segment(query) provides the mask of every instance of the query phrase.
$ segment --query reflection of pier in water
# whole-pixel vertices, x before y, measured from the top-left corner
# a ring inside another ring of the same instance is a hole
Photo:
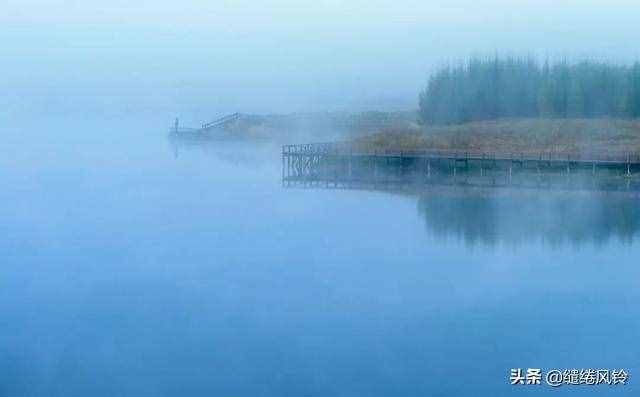
[[[223,138],[220,137],[214,138],[204,135],[199,136],[191,135],[181,135],[169,134],[167,142],[174,158],[178,158],[185,154],[199,154],[218,159],[226,163],[245,168],[259,168],[267,165],[271,167],[277,164],[278,159],[277,144],[265,140],[254,140],[250,142],[242,140]]]
[[[376,151],[346,143],[326,143],[321,144],[287,145],[282,147],[282,178],[284,186],[319,186],[335,188],[396,189],[434,185],[453,185],[495,187],[545,188],[602,190],[640,190],[640,156],[627,153],[607,153],[603,154],[587,153],[520,153],[516,154],[437,150],[419,151]]]

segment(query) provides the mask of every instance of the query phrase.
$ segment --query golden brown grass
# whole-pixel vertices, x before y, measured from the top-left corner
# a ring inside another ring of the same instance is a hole
[[[554,152],[558,153],[605,152],[615,152],[640,153],[640,120],[594,119],[503,119],[503,120],[479,122],[451,126],[407,127],[383,130],[374,134],[355,139],[356,144],[379,150],[421,150],[426,149],[479,151],[494,152]]]

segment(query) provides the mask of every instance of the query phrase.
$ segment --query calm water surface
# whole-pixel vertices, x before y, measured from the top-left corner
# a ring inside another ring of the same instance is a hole
[[[277,145],[219,144],[206,147],[172,146],[161,129],[150,128],[143,120],[57,120],[7,129],[0,159],[0,262],[0,396],[403,396],[638,395],[640,370],[640,281],[637,201],[606,198],[542,199],[531,196],[497,199],[408,195],[348,190],[283,189]],[[546,386],[509,386],[510,368],[624,368],[633,375],[625,387],[575,387],[558,391]]]

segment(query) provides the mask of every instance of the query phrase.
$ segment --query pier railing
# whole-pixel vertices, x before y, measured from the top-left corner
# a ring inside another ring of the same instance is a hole
[[[310,186],[320,184],[326,186],[365,186],[382,187],[446,185],[485,186],[495,187],[508,186],[543,188],[557,187],[565,189],[620,190],[640,191],[640,155],[636,153],[607,151],[603,152],[554,150],[540,151],[512,151],[451,150],[435,149],[409,150],[382,149],[351,142],[332,142],[282,146],[282,181],[287,186],[297,185]]]
[[[328,142],[324,143],[318,143],[283,145],[283,155],[336,155],[398,157],[407,157],[441,159],[478,160],[487,159],[521,161],[549,161],[626,164],[640,164],[640,153],[635,152],[615,151],[564,150],[560,149],[542,150],[523,150],[515,151],[462,149],[458,150],[444,149],[417,149],[413,150],[388,148],[380,149],[371,146],[350,142]]]
[[[201,127],[202,131],[203,130],[223,125],[234,121],[240,117],[240,113],[233,113],[235,114],[228,115],[215,120],[208,123],[203,124]]]

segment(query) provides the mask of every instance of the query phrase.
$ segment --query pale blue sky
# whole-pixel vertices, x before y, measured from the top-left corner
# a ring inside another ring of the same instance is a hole
[[[640,6],[634,1],[513,1],[491,0],[426,1],[336,0],[313,1],[183,1],[5,0],[0,18],[0,37],[3,41],[1,82],[5,93],[0,105],[36,111],[109,111],[188,113],[194,118],[231,111],[274,112],[408,108],[415,106],[417,95],[433,66],[473,54],[507,53],[546,56],[587,56],[629,61],[639,56],[635,41],[640,35]]]

